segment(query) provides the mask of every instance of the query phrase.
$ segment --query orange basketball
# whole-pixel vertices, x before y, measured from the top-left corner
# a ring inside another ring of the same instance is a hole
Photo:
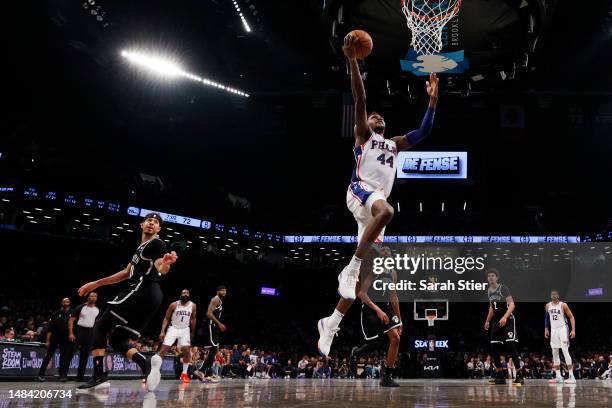
[[[373,46],[373,42],[371,37],[366,31],[360,30],[352,30],[349,34],[353,36],[358,38],[358,43],[356,51],[356,55],[357,59],[364,59],[372,52]]]

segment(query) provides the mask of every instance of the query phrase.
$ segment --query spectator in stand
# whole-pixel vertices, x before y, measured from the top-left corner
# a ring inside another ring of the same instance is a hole
[[[533,378],[532,370],[530,360],[528,356],[523,359],[523,363],[521,369],[523,373],[523,378]]]
[[[603,374],[599,377],[603,380],[612,380],[612,355],[609,356],[609,357],[607,370],[603,372]]]
[[[316,369],[314,373],[314,378],[325,379],[330,377],[330,367],[324,361],[320,360],[316,362]]]
[[[483,364],[483,376],[487,376],[485,377],[490,378],[492,377],[492,371],[491,356],[489,355],[488,354]]]
[[[11,328],[6,328],[4,331],[4,335],[2,336],[0,336],[0,341],[5,341],[10,342],[15,341],[15,330]]]
[[[515,379],[516,377],[516,367],[515,365],[512,357],[509,357],[507,365],[508,369],[508,378],[511,379]]]
[[[342,361],[342,363],[339,368],[338,373],[338,374],[340,378],[345,378],[349,377],[350,371],[348,361],[345,357]]]
[[[468,378],[471,379],[475,378],[474,377],[474,358],[470,358],[467,363],[466,367],[467,367]]]
[[[293,362],[294,361],[290,358],[289,358],[283,370],[284,372],[284,378],[286,379],[291,378],[295,378],[297,375],[297,368]]]
[[[595,366],[596,370],[596,374],[595,374],[597,378],[602,379],[603,374],[608,370],[608,364],[605,360],[605,357],[602,355],[600,355]]]
[[[484,374],[484,364],[482,361],[480,356],[475,360],[474,373],[476,378],[483,378]]]
[[[298,378],[304,378],[306,377],[306,373],[309,362],[308,356],[304,355],[300,361],[298,363]]]

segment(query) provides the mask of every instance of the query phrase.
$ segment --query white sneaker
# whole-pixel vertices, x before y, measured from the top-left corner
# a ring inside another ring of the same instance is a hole
[[[566,384],[576,384],[576,379],[571,377],[567,379],[563,382]]]
[[[559,376],[557,376],[553,379],[549,379],[548,382],[550,384],[563,384],[563,378]]]
[[[359,269],[352,269],[347,265],[338,276],[339,285],[338,288],[338,292],[341,297],[345,299],[352,300],[356,299],[356,285],[359,279]]]
[[[317,327],[320,335],[319,340],[317,346],[320,354],[326,357],[329,355],[330,350],[333,340],[340,328],[333,329],[328,327],[327,323],[329,318],[323,318],[318,321]]]
[[[157,387],[161,379],[161,373],[160,371],[162,362],[162,358],[158,354],[152,356],[150,362],[151,366],[151,370],[146,379],[146,387],[148,391],[154,391]]]

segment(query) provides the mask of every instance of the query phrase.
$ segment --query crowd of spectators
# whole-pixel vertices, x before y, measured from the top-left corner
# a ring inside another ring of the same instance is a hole
[[[501,356],[501,365],[508,378],[515,379],[517,370],[522,372],[523,378],[540,379],[551,379],[555,376],[553,367],[552,358],[549,356],[544,356],[534,353],[522,355],[518,365],[512,359]],[[573,356],[572,365],[573,372],[576,379],[612,379],[612,352],[608,355],[596,353],[582,353],[579,355]],[[470,379],[479,378],[493,378],[495,369],[491,355],[488,354],[484,355],[481,354],[473,355],[466,354],[464,359],[465,367],[465,376]],[[564,378],[569,377],[568,367],[563,360],[560,366],[561,373]]]

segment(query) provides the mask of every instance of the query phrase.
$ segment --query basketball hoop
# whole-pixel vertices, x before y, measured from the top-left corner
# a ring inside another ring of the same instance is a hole
[[[412,33],[411,45],[418,54],[427,55],[438,53],[442,47],[442,30],[449,20],[458,14],[462,0],[401,0],[402,4],[402,9],[407,19],[407,24]]]
[[[433,327],[434,325],[434,323],[437,317],[437,310],[435,309],[426,309],[426,315],[425,317],[428,322],[428,327]]]

